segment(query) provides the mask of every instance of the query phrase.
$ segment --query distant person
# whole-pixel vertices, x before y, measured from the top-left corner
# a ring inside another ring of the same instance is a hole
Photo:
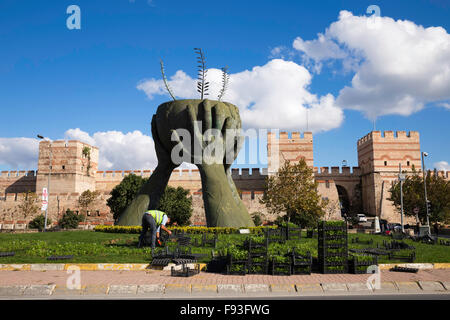
[[[139,242],[138,247],[143,247],[145,235],[149,229],[151,233],[151,248],[154,249],[156,244],[156,240],[158,239],[158,243],[160,243],[159,236],[160,238],[160,230],[161,228],[165,231],[171,236],[172,232],[166,228],[166,224],[170,222],[170,218],[164,212],[157,210],[148,210],[143,214],[142,221],[142,229],[141,233],[139,237]]]
[[[434,227],[433,225],[434,229],[434,232],[436,236],[436,238],[438,238],[439,232],[439,226],[438,222],[435,222]]]

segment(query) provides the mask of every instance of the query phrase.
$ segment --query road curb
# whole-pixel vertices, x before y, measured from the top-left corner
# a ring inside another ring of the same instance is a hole
[[[313,287],[310,285],[299,285],[286,287],[274,293],[271,289],[278,286],[274,284],[224,285],[195,285],[195,290],[193,285],[185,284],[165,284],[143,285],[133,284],[121,285],[87,286],[76,290],[54,285],[26,285],[0,286],[0,299],[19,297],[39,296],[59,299],[63,297],[86,296],[95,295],[110,296],[111,298],[129,296],[135,297],[144,296],[152,297],[171,296],[193,296],[191,297],[206,295],[210,297],[219,297],[223,295],[236,296],[258,296],[265,295],[276,296],[281,294],[283,290],[285,295],[290,295],[295,294],[308,296],[312,295],[343,294],[352,294],[363,291],[369,295],[383,292],[383,291],[400,294],[423,293],[441,293],[450,294],[449,288],[442,283],[437,281],[407,281],[405,282],[391,282],[395,286],[394,290],[374,290],[363,289],[366,283],[325,283],[317,284]],[[310,289],[314,290],[305,290],[305,288]]]

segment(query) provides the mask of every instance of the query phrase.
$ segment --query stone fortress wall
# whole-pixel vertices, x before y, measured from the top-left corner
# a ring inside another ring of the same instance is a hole
[[[399,131],[395,134],[391,131],[374,131],[357,141],[358,159],[359,167],[324,167],[318,168],[313,166],[313,136],[309,131],[302,135],[297,132],[280,132],[279,136],[272,133],[268,133],[268,168],[232,169],[232,175],[237,187],[241,192],[243,201],[250,213],[259,212],[265,221],[275,220],[259,202],[264,190],[266,176],[276,172],[285,161],[297,161],[304,157],[309,167],[313,169],[319,192],[323,198],[330,200],[330,205],[327,209],[326,219],[340,218],[340,203],[345,202],[349,205],[357,195],[361,193],[363,212],[371,216],[377,216],[396,223],[401,219],[388,199],[388,190],[392,181],[397,180],[398,170],[398,162],[402,163],[402,169],[411,172],[413,164],[418,172],[421,168],[419,133]],[[69,141],[53,141],[52,146],[52,171],[50,183],[49,216],[53,222],[57,221],[68,208],[75,211],[81,211],[76,202],[84,190],[98,191],[100,196],[92,211],[88,213],[86,225],[113,224],[113,219],[106,202],[112,189],[129,173],[149,177],[153,170],[98,171],[99,152],[97,148],[75,140]],[[41,197],[43,187],[47,187],[50,161],[50,143],[42,140],[39,146],[38,171],[1,171],[0,176],[0,223],[3,228],[21,228],[34,217],[24,217],[18,208],[24,193],[28,191],[35,192]],[[189,190],[192,196],[194,210],[190,224],[205,225],[205,219],[199,170],[175,169],[168,184],[175,187],[180,186]],[[90,150],[89,158],[83,152],[87,146]],[[449,179],[449,173],[437,172]]]

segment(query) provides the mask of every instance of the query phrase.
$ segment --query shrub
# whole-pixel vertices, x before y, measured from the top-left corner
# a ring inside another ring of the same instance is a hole
[[[251,214],[253,222],[254,222],[255,226],[260,226],[262,225],[262,221],[261,214],[259,212],[255,212]]]
[[[62,228],[65,229],[76,229],[78,226],[80,222],[84,221],[84,216],[80,215],[77,215],[72,211],[68,209],[61,219],[58,221],[58,225]]]
[[[31,221],[29,222],[28,227],[31,229],[36,229],[43,230],[44,228],[45,220],[45,216],[42,214],[36,217]],[[47,226],[51,225],[52,222],[50,218],[47,218]]]
[[[164,193],[160,199],[157,209],[166,213],[170,219],[171,224],[175,223],[180,226],[188,225],[193,211],[192,202],[192,197],[189,197],[189,191],[181,187],[174,188],[169,186],[167,186]]]

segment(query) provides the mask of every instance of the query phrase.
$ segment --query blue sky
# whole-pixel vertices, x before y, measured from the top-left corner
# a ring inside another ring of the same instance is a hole
[[[310,121],[314,136],[314,164],[319,167],[340,165],[345,158],[350,166],[357,166],[356,141],[374,128],[372,118],[376,117],[376,130],[416,130],[420,132],[422,149],[428,152],[427,167],[450,168],[449,130],[450,110],[450,92],[445,73],[433,80],[434,70],[445,70],[449,65],[434,65],[428,60],[449,62],[450,2],[441,0],[395,1],[183,1],[142,0],[91,1],[15,1],[3,0],[0,5],[0,107],[2,120],[0,130],[0,170],[35,169],[37,133],[53,139],[78,138],[97,144],[104,149],[103,169],[124,169],[151,166],[156,159],[145,150],[140,157],[138,148],[129,147],[129,141],[139,141],[138,146],[151,146],[150,120],[158,105],[170,98],[156,89],[138,89],[139,84],[159,85],[160,73],[159,59],[163,57],[168,78],[172,80],[178,70],[188,77],[176,88],[180,93],[196,74],[194,46],[205,49],[208,67],[217,68],[228,65],[233,80],[246,82],[246,70],[251,73],[248,82],[255,79],[247,91],[235,89],[230,95],[238,101],[246,101],[245,92],[254,92],[247,105],[239,105],[246,127],[277,128],[293,131],[304,131],[304,119],[297,119],[302,102],[296,111],[295,100],[305,99],[312,115]],[[371,16],[366,11],[371,4],[379,6],[383,28],[373,40],[380,45],[373,49],[369,41],[361,47],[350,23],[356,26],[363,20],[347,19],[340,12],[350,12],[350,18]],[[291,91],[283,96],[267,96],[290,106],[284,109],[267,103],[262,92],[257,92],[260,80],[270,85],[270,74],[279,67],[295,77],[286,76],[281,85]],[[395,70],[397,55],[385,50],[400,38],[390,38],[396,31],[405,44],[405,58],[396,74],[389,74],[389,80],[383,81],[383,66],[392,64]],[[81,10],[81,30],[69,30],[66,26],[67,6],[77,4]],[[432,56],[422,57],[415,44],[422,39],[429,40]],[[348,94],[341,94],[342,88],[351,87],[354,76],[360,74],[364,86],[350,89]],[[415,31],[404,36],[400,20],[410,20]],[[366,107],[359,107],[361,95],[371,85]],[[443,28],[441,33],[422,32],[419,26]],[[262,67],[269,75],[252,78],[257,72],[254,67]],[[276,112],[285,113],[278,122],[270,122]],[[130,160],[119,157],[124,150],[135,157]],[[304,92],[290,95],[297,84]],[[320,42],[318,34],[325,35],[325,42]],[[374,67],[376,61],[382,61],[380,69]],[[417,68],[417,72],[410,76],[410,71]],[[292,44],[298,37],[297,48]],[[353,63],[349,69],[344,63]],[[145,155],[153,160],[146,162]],[[246,121],[251,118],[264,120]],[[386,101],[392,100],[392,108]]]

